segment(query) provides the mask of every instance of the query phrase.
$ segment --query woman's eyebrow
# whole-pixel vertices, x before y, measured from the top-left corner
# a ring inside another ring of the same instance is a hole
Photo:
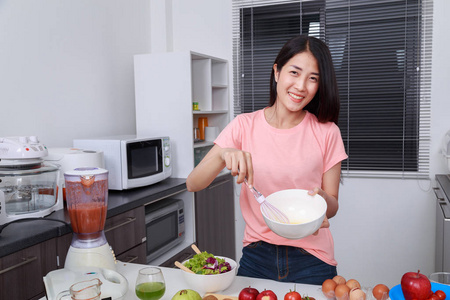
[[[303,69],[295,65],[289,65],[292,67],[298,70],[303,71]],[[317,72],[312,72],[311,74],[318,76],[321,75]]]

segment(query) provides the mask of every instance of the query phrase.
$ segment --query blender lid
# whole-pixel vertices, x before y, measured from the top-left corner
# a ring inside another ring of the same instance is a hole
[[[90,176],[95,175],[106,174],[109,172],[105,169],[104,169],[96,167],[79,167],[81,168],[77,168],[65,172],[64,175],[71,176]]]

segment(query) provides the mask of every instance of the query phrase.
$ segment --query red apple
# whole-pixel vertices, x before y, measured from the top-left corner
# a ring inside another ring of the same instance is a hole
[[[427,300],[431,293],[432,293],[431,288],[431,284],[429,280],[424,274],[420,274],[420,270],[417,272],[408,272],[403,275],[401,281],[401,287],[405,300]]]
[[[238,297],[239,300],[256,300],[257,296],[258,296],[259,292],[258,290],[249,286],[249,287],[242,289]]]
[[[265,290],[258,294],[256,300],[277,300],[277,296],[276,295],[273,291],[269,290]]]

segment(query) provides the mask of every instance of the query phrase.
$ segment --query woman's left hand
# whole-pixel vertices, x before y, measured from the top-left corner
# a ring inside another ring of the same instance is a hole
[[[324,198],[325,200],[327,195],[325,191],[318,187],[308,191],[308,194],[313,196],[317,194]],[[329,228],[330,224],[328,219],[326,214],[322,223],[321,226],[313,235],[317,235],[319,232],[320,228],[324,228]]]
[[[323,228],[329,228],[330,226],[330,224],[327,217],[325,216],[320,228],[314,233],[313,234],[315,237],[318,234],[320,229]]]

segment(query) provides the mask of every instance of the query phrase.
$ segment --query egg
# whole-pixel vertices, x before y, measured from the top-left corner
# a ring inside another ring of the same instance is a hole
[[[333,299],[335,295],[335,292],[336,282],[331,279],[326,279],[322,284],[322,291],[325,297],[329,299]]]
[[[378,300],[387,300],[389,297],[389,289],[386,285],[382,284],[379,284],[375,286],[372,291],[373,296]]]
[[[361,288],[361,286],[359,282],[357,280],[353,279],[349,279],[346,283],[346,284],[350,289],[357,288]]]
[[[349,300],[365,300],[366,298],[366,294],[361,289],[356,287],[356,288],[351,289],[349,295]]]
[[[338,284],[345,284],[346,282],[345,278],[343,276],[337,275],[332,279]]]
[[[349,299],[349,295],[350,289],[346,284],[340,284],[336,286],[335,291],[335,296],[337,300],[347,300]]]

